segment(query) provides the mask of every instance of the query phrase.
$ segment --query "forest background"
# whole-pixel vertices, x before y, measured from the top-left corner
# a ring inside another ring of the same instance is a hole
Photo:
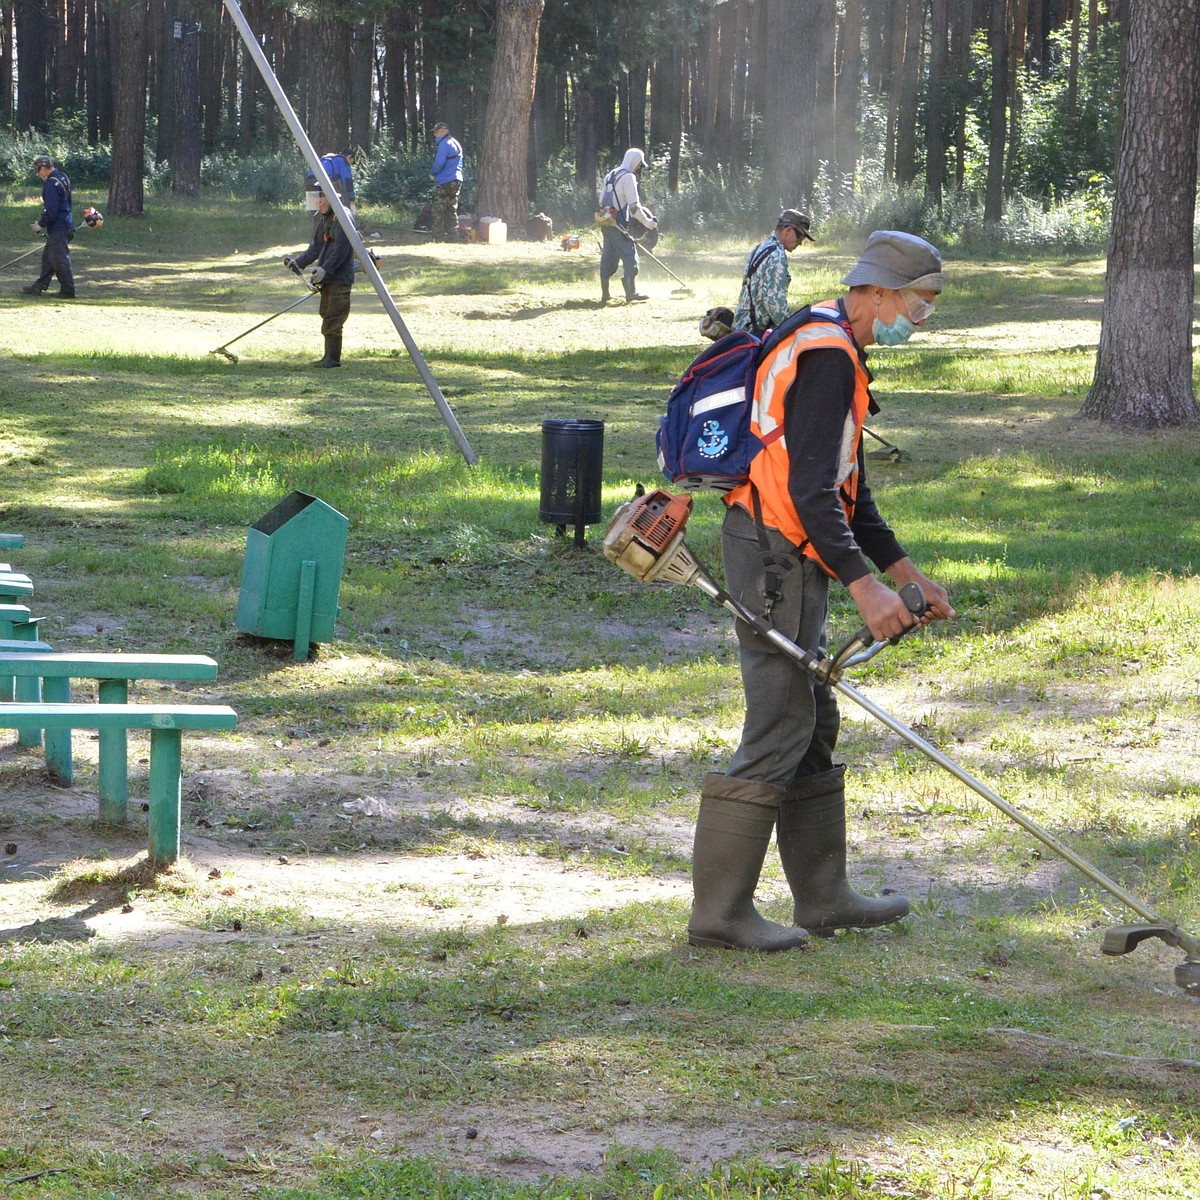
[[[503,217],[517,230],[535,209],[549,213],[560,228],[590,216],[598,179],[630,144],[646,147],[653,161],[644,188],[668,231],[755,228],[786,203],[809,208],[828,237],[888,223],[946,240],[1100,246],[1108,226],[1119,122],[1122,37],[1127,5],[1085,0],[654,0],[636,7],[535,0],[280,4],[247,0],[242,9],[318,151],[359,148],[359,195],[369,202],[419,206],[428,194],[429,130],[445,119],[467,150],[466,205]],[[0,178],[25,184],[32,153],[47,151],[67,161],[75,184],[108,184],[108,216],[140,214],[148,192],[197,195],[204,186],[264,203],[296,197],[303,162],[228,14],[216,0],[6,0],[0,7],[0,123],[7,127]]]

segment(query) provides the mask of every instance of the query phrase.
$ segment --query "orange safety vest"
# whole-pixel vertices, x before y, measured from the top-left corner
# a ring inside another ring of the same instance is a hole
[[[749,481],[733,489],[724,497],[726,504],[739,504],[754,516],[753,488],[758,491],[763,524],[779,531],[805,556],[812,559],[832,575],[807,537],[788,488],[790,462],[784,429],[786,397],[795,380],[801,354],[809,350],[833,348],[848,354],[855,370],[855,389],[839,448],[837,481],[848,525],[853,519],[859,481],[858,458],[863,428],[870,407],[869,378],[851,334],[841,324],[843,317],[832,299],[812,307],[828,320],[814,321],[800,327],[767,354],[757,370],[750,429],[765,445],[751,462]]]

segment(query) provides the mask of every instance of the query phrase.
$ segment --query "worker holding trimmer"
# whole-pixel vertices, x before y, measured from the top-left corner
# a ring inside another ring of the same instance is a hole
[[[954,616],[947,593],[913,564],[880,514],[866,482],[862,432],[867,414],[878,410],[869,389],[866,347],[902,344],[928,319],[943,285],[941,254],[922,238],[898,231],[875,231],[843,282],[849,289],[843,297],[814,306],[807,322],[780,330],[759,364],[752,429],[767,445],[751,462],[750,481],[729,491],[721,543],[727,590],[738,602],[767,616],[777,632],[805,649],[824,652],[830,578],[846,586],[872,636],[883,641],[918,623]],[[863,897],[846,880],[845,766],[834,758],[840,720],[833,689],[816,681],[744,621],[737,625],[746,710],[740,744],[725,774],[706,774],[693,849],[694,904],[687,932],[695,945],[774,951],[798,947],[812,934],[889,924],[906,916],[910,903],[901,896]],[[767,921],[755,909],[753,897],[773,829],[794,902],[793,927]],[[916,617],[872,569],[882,572],[896,588],[916,582],[929,606],[923,617]]]
[[[33,232],[45,234],[46,242],[42,255],[40,275],[35,282],[21,289],[25,294],[38,295],[45,293],[53,278],[57,276],[60,287],[56,295],[61,299],[75,299],[76,293],[69,244],[74,236],[71,183],[65,173],[46,155],[38,155],[34,161],[33,168],[42,185],[43,208],[39,219],[32,223]]]
[[[324,356],[311,365],[320,368],[340,367],[344,325],[349,314],[354,272],[354,256],[353,249],[333,212],[328,198],[318,189],[318,210],[312,239],[307,249],[294,257],[285,257],[283,263],[290,271],[293,267],[303,268],[316,264],[311,276],[312,283],[320,290],[320,311],[324,341]]]

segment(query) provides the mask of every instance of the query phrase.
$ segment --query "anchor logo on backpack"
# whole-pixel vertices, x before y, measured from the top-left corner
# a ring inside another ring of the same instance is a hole
[[[711,460],[719,458],[726,454],[730,446],[729,436],[717,420],[706,420],[703,425],[695,447],[702,458]]]

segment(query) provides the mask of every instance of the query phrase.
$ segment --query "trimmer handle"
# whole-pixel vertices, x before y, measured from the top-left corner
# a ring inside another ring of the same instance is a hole
[[[830,658],[826,660],[822,674],[826,682],[853,662],[857,663],[869,660],[886,645],[896,645],[915,625],[885,641],[875,641],[869,627],[864,626]],[[914,582],[900,588],[898,594],[908,610],[916,616],[924,615],[929,606],[919,585]]]

